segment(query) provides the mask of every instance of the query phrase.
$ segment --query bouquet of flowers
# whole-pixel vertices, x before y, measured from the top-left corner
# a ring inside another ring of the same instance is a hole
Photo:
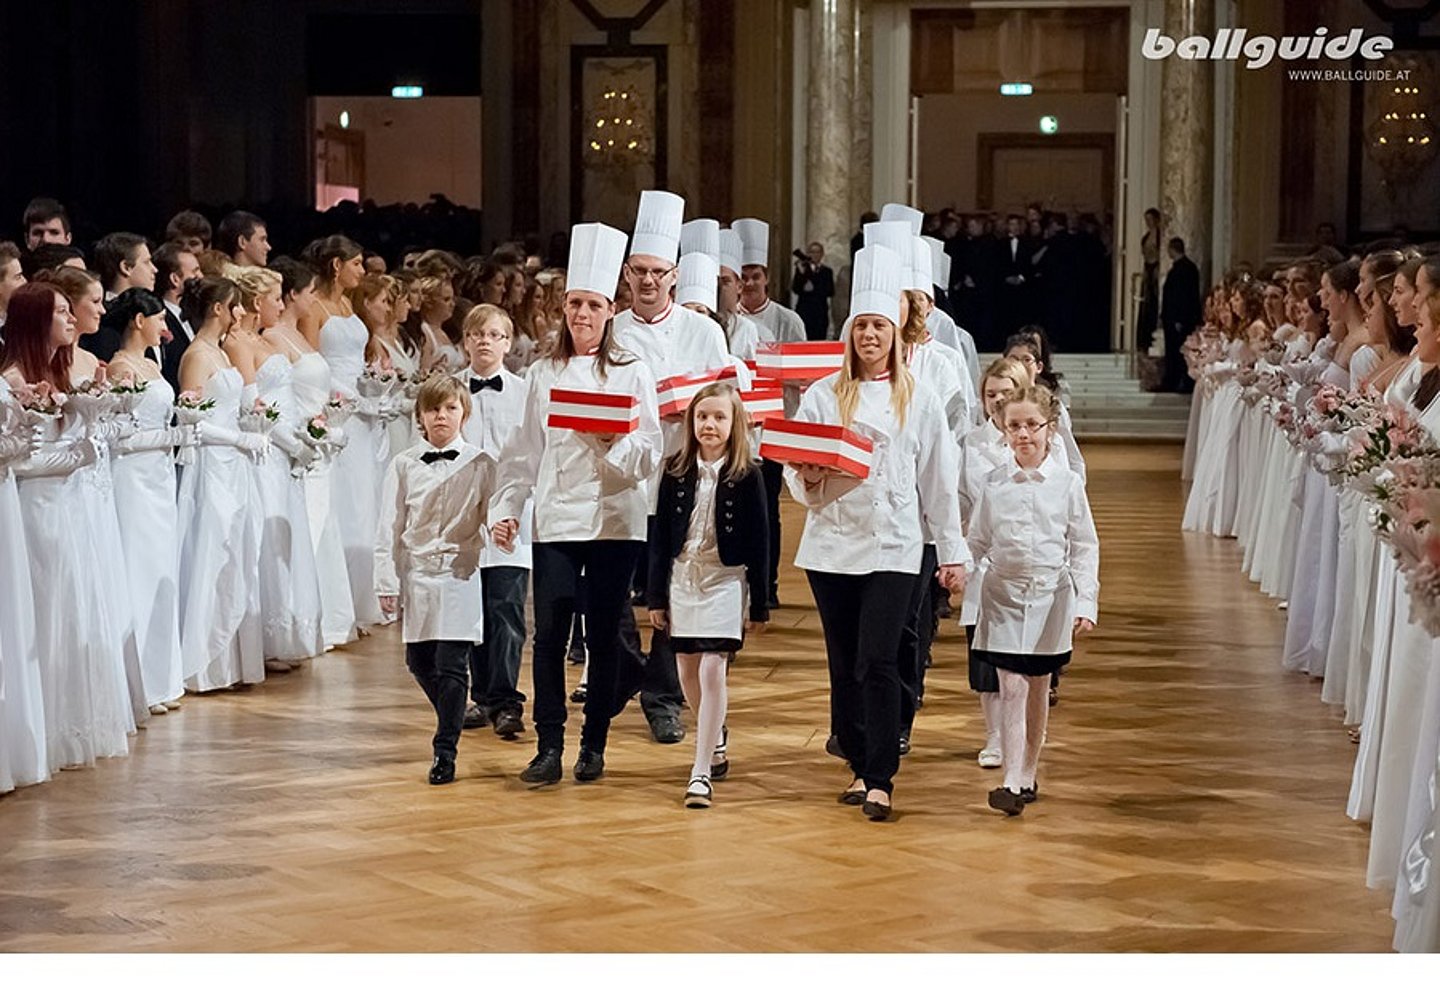
[[[355,410],[355,401],[335,391],[327,402],[322,412],[332,430],[339,430],[353,414]]]
[[[111,384],[110,393],[117,398],[122,412],[133,414],[138,403],[148,386],[148,381],[131,377],[127,377],[121,381]]]
[[[385,396],[401,383],[400,376],[393,370],[380,365],[370,364],[365,367],[357,381],[357,390],[360,396],[371,398],[381,398]]]
[[[54,389],[49,383],[42,382],[24,391],[17,391],[21,408],[38,441],[52,443],[58,440],[61,431],[64,408],[68,400],[67,394]]]
[[[176,418],[181,425],[193,428],[213,410],[216,404],[214,399],[204,398],[193,390],[186,390],[177,395],[175,402]],[[197,434],[177,451],[177,462],[182,465],[193,465],[197,459],[195,447],[199,443]]]
[[[1388,403],[1379,405],[1369,404],[1371,414],[1368,420],[1353,427],[1346,434],[1347,445],[1346,459],[1340,471],[1347,484],[1374,499],[1386,494],[1385,479],[1394,465],[1404,460],[1432,456],[1437,453],[1425,432],[1406,410]]]
[[[1382,482],[1376,508],[1372,514],[1377,532],[1391,544],[1411,601],[1411,619],[1432,635],[1440,637],[1440,454],[1433,452],[1394,461]]]
[[[280,419],[280,412],[277,405],[269,403],[257,398],[252,407],[240,410],[239,425],[242,431],[257,433],[268,433]]]

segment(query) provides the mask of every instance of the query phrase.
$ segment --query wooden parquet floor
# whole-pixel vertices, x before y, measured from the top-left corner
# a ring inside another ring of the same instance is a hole
[[[984,795],[998,778],[973,763],[982,735],[977,703],[965,687],[963,633],[943,627],[926,703],[896,786],[897,823],[876,825],[834,802],[848,775],[823,749],[829,705],[818,621],[800,573],[787,570],[772,631],[744,652],[731,673],[731,779],[718,784],[715,809],[687,812],[680,804],[692,747],[655,745],[636,706],[616,721],[604,781],[582,788],[567,778],[578,740],[572,730],[564,784],[530,792],[514,778],[533,752],[531,740],[505,744],[488,731],[465,733],[455,785],[425,786],[431,712],[404,669],[397,632],[387,631],[250,691],[187,700],[183,711],[154,721],[123,758],[0,798],[0,948],[7,950],[357,951],[392,950],[569,951],[1369,951],[1389,949],[1388,896],[1363,887],[1367,832],[1343,816],[1354,748],[1310,681],[1282,673],[1277,655],[1285,618],[1239,575],[1236,544],[1178,533],[1183,503],[1177,447],[1093,447],[1090,488],[1103,546],[1101,628],[1078,651],[1053,716],[1040,778],[1042,799],[1014,821],[989,811]],[[787,557],[792,556],[800,516],[787,502]]]

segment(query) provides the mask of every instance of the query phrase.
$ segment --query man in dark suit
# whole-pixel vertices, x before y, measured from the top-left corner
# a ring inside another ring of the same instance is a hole
[[[830,300],[835,292],[833,269],[824,264],[824,246],[816,240],[807,246],[807,259],[801,259],[797,251],[791,290],[797,297],[793,308],[805,324],[807,341],[823,341],[828,337],[830,316]]]
[[[965,233],[951,241],[946,247],[953,259],[949,297],[954,309],[951,313],[959,325],[969,330],[976,339],[981,351],[992,351],[1003,343],[1003,338],[996,340],[994,328],[994,305],[1000,255],[1000,243],[986,231],[983,217],[973,214],[966,217]]]
[[[178,381],[180,360],[193,337],[193,329],[181,317],[179,300],[186,281],[202,276],[195,253],[174,242],[167,242],[155,251],[153,258],[156,268],[156,291],[165,305],[165,319],[170,338],[162,343],[161,361],[162,375],[179,393]]]
[[[1032,258],[1036,248],[1025,234],[1025,218],[1017,214],[1007,216],[1007,236],[1002,240],[999,267],[999,299],[998,324],[1007,334],[1034,320],[1032,309],[1033,297],[1032,281],[1037,278]]]
[[[1193,388],[1193,383],[1188,377],[1181,349],[1186,338],[1199,324],[1203,316],[1198,266],[1186,256],[1184,240],[1176,236],[1169,241],[1167,250],[1172,264],[1162,287],[1161,318],[1164,332],[1166,369],[1163,387],[1166,391],[1187,392]]]

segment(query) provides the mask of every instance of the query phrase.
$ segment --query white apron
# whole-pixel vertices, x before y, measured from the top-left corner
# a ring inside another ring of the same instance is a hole
[[[671,635],[682,638],[742,640],[745,614],[748,610],[748,595],[745,566],[730,567],[680,558],[675,561],[672,573],[670,596]]]
[[[980,592],[980,616],[976,627],[975,648],[991,652],[1030,655],[1056,655],[1072,651],[1073,624],[1076,614],[1076,589],[1069,567],[1060,568],[1013,571],[990,568],[985,574]]]

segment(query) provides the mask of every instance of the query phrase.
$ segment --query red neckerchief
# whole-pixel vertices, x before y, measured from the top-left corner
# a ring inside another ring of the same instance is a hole
[[[871,381],[889,381],[891,377],[891,371],[887,370],[875,376]]]
[[[667,301],[666,307],[656,318],[648,320],[638,314],[632,307],[631,311],[638,323],[648,325],[654,325],[664,321],[670,316],[674,307],[673,297]]]
[[[760,307],[753,310],[746,309],[742,303],[740,306],[743,312],[748,315],[757,315],[764,311],[768,307],[771,302],[771,299],[767,297],[765,301]]]
[[[600,351],[600,346],[597,345],[593,348],[584,354],[587,356],[593,356],[597,355]]]

